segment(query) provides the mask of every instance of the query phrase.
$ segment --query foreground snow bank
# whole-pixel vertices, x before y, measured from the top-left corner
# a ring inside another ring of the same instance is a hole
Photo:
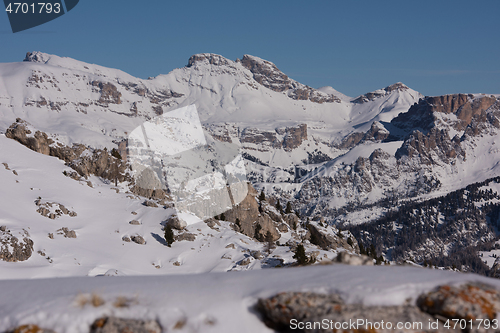
[[[271,296],[283,291],[309,291],[319,293],[337,292],[346,303],[360,303],[366,305],[400,305],[409,302],[414,304],[419,295],[441,285],[456,285],[474,281],[486,283],[500,289],[500,281],[476,275],[410,267],[380,266],[354,266],[332,265],[294,268],[272,269],[255,271],[166,276],[102,277],[59,278],[32,280],[8,280],[0,281],[2,296],[0,300],[0,331],[6,331],[22,324],[35,324],[46,329],[52,329],[59,333],[66,332],[87,332],[95,319],[105,316],[158,320],[164,331],[171,331],[176,324],[179,332],[273,332],[263,324],[254,308],[259,298]]]

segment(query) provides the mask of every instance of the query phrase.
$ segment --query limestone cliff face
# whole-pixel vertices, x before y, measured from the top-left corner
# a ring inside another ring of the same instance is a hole
[[[438,117],[437,113],[442,113],[446,115],[453,114],[457,117],[458,121],[453,126],[458,130],[463,130],[469,125],[475,116],[479,116],[495,104],[498,103],[496,98],[492,96],[482,96],[476,97],[471,94],[467,95],[463,94],[456,94],[452,95],[448,95],[429,97],[424,98],[418,103],[413,105],[407,113],[402,113],[391,122],[399,128],[419,128],[424,130],[428,130],[435,125]]]
[[[301,145],[303,141],[307,140],[307,124],[301,124],[296,127],[288,127],[284,129],[283,134],[284,134],[283,145],[284,150],[289,151],[293,150]],[[277,133],[280,133],[279,129]]]
[[[241,133],[240,141],[244,146],[245,148],[256,149],[263,151],[272,148],[283,148],[284,150],[289,152],[301,145],[303,141],[307,140],[307,124],[301,124],[297,126],[278,128],[273,131],[264,130],[260,130],[256,128],[246,128]],[[245,145],[249,143],[261,147],[256,147]]]

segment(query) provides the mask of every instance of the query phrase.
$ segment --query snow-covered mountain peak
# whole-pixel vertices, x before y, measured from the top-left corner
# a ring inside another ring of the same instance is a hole
[[[385,91],[390,92],[395,91],[393,90],[401,91],[405,91],[409,89],[410,88],[401,82],[397,82],[397,83],[390,85],[384,88]]]
[[[401,93],[409,91],[410,93],[415,92],[414,97],[420,94],[414,91],[404,84],[400,82],[396,83],[388,86],[382,89],[379,89],[362,95],[353,100],[354,103],[365,103],[394,93]]]
[[[198,65],[206,65],[227,66],[234,67],[235,62],[224,57],[220,55],[211,53],[201,53],[193,55],[189,58],[188,63],[186,67],[192,67]]]
[[[281,92],[293,99],[298,100],[309,100],[315,103],[329,103],[336,102],[340,103],[341,99],[331,94],[325,93],[291,79],[285,74],[277,68],[277,66],[273,63],[251,55],[244,55],[242,59],[238,61],[246,68],[252,72],[254,80],[265,87],[277,92]]]
[[[36,52],[27,52],[26,56],[23,61],[27,62],[46,63],[48,62],[51,57],[51,55],[38,51],[34,51]]]

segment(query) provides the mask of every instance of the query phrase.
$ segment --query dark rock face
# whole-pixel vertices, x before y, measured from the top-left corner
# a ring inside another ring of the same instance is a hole
[[[303,85],[291,79],[277,68],[275,64],[249,55],[244,55],[240,62],[243,66],[252,72],[254,80],[265,87],[277,92],[287,92],[289,97],[296,100],[309,100],[316,103],[325,103],[340,102],[339,98],[333,95],[320,92],[308,86]]]
[[[157,321],[153,320],[125,319],[123,318],[109,317],[104,317],[95,320],[90,329],[90,333],[117,333],[121,332],[148,333],[161,333],[162,329],[160,325]]]
[[[31,257],[33,250],[33,241],[29,237],[28,231],[24,230],[18,235],[22,237],[22,241],[19,240],[19,238],[13,235],[10,230],[5,229],[7,228],[1,228],[5,230],[0,230],[0,259],[9,262],[25,261]]]

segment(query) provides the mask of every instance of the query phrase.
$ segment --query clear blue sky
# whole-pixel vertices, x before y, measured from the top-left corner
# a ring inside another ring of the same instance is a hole
[[[234,60],[245,54],[252,54],[273,62],[290,77],[316,88],[328,85],[352,97],[400,81],[426,95],[437,95],[451,93],[500,93],[500,0],[483,1],[443,0],[398,1],[384,0],[307,1],[285,0],[210,1],[126,0],[114,1],[82,0],[71,12],[49,23],[20,33],[12,34],[6,13],[0,14],[1,62],[21,61],[27,51],[40,51],[120,69],[141,78],[164,74],[175,68],[184,66],[192,54],[206,52],[217,53]]]

